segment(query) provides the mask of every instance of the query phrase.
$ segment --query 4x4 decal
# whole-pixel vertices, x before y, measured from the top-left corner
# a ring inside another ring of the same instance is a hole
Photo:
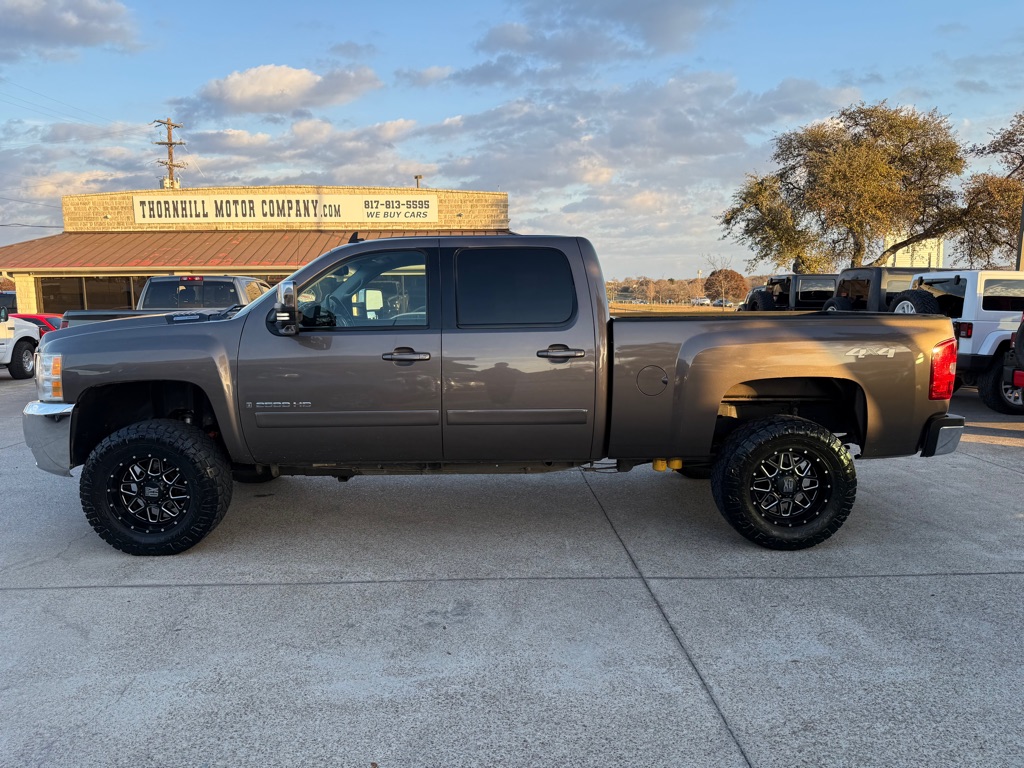
[[[845,356],[853,356],[862,359],[868,356],[881,356],[893,358],[898,350],[894,347],[854,347],[847,352]]]

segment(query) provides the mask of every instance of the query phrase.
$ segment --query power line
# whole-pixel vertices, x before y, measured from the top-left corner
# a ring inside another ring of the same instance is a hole
[[[48,204],[34,202],[4,197],[0,197],[0,200],[5,200],[24,204],[35,205],[43,207],[47,207],[56,209],[60,210],[62,207]]]
[[[35,225],[20,223],[1,223],[0,227],[8,227],[31,228],[50,228],[63,229],[63,226],[57,225]]]
[[[14,82],[7,78],[0,76],[0,82],[7,83],[16,87],[47,99],[61,105],[82,113],[91,115],[107,122],[116,122],[107,118],[58,100]]]
[[[150,125],[144,126],[137,126],[114,131],[100,132],[94,135],[83,137],[79,136],[62,139],[54,139],[13,143],[3,143],[3,149],[31,146],[42,144],[46,145],[72,142],[79,141],[96,141],[101,139],[114,137],[134,133],[142,134],[151,130]],[[68,125],[75,125],[73,122]]]

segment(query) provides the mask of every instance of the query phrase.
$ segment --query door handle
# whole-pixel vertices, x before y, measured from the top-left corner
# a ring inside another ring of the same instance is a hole
[[[537,356],[543,358],[556,359],[563,360],[561,359],[581,358],[585,356],[585,350],[568,348],[564,345],[554,345],[548,349],[536,351]]]
[[[432,359],[430,353],[422,352],[417,352],[410,348],[396,348],[393,352],[383,354],[382,359],[387,361],[402,362],[425,361]]]

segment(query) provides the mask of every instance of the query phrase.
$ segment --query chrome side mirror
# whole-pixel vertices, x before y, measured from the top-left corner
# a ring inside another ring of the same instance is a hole
[[[299,330],[297,322],[297,303],[295,281],[287,280],[277,284],[277,301],[275,305],[275,326],[282,335],[297,335]]]

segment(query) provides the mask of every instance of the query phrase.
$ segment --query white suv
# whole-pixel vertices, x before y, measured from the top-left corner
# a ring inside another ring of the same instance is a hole
[[[39,329],[33,324],[23,320],[9,317],[7,307],[0,307],[0,367],[7,367],[12,379],[23,379],[31,377],[34,372],[34,354],[39,341]]]
[[[1003,367],[1011,347],[1011,336],[1018,328],[1024,306],[1024,272],[992,270],[949,270],[916,274],[912,280],[911,289],[897,295],[891,304],[893,312],[941,314],[951,317],[958,343],[957,376],[964,384],[977,386],[981,398],[987,406],[999,412],[1024,415],[1024,394],[1020,388],[1004,382]]]

